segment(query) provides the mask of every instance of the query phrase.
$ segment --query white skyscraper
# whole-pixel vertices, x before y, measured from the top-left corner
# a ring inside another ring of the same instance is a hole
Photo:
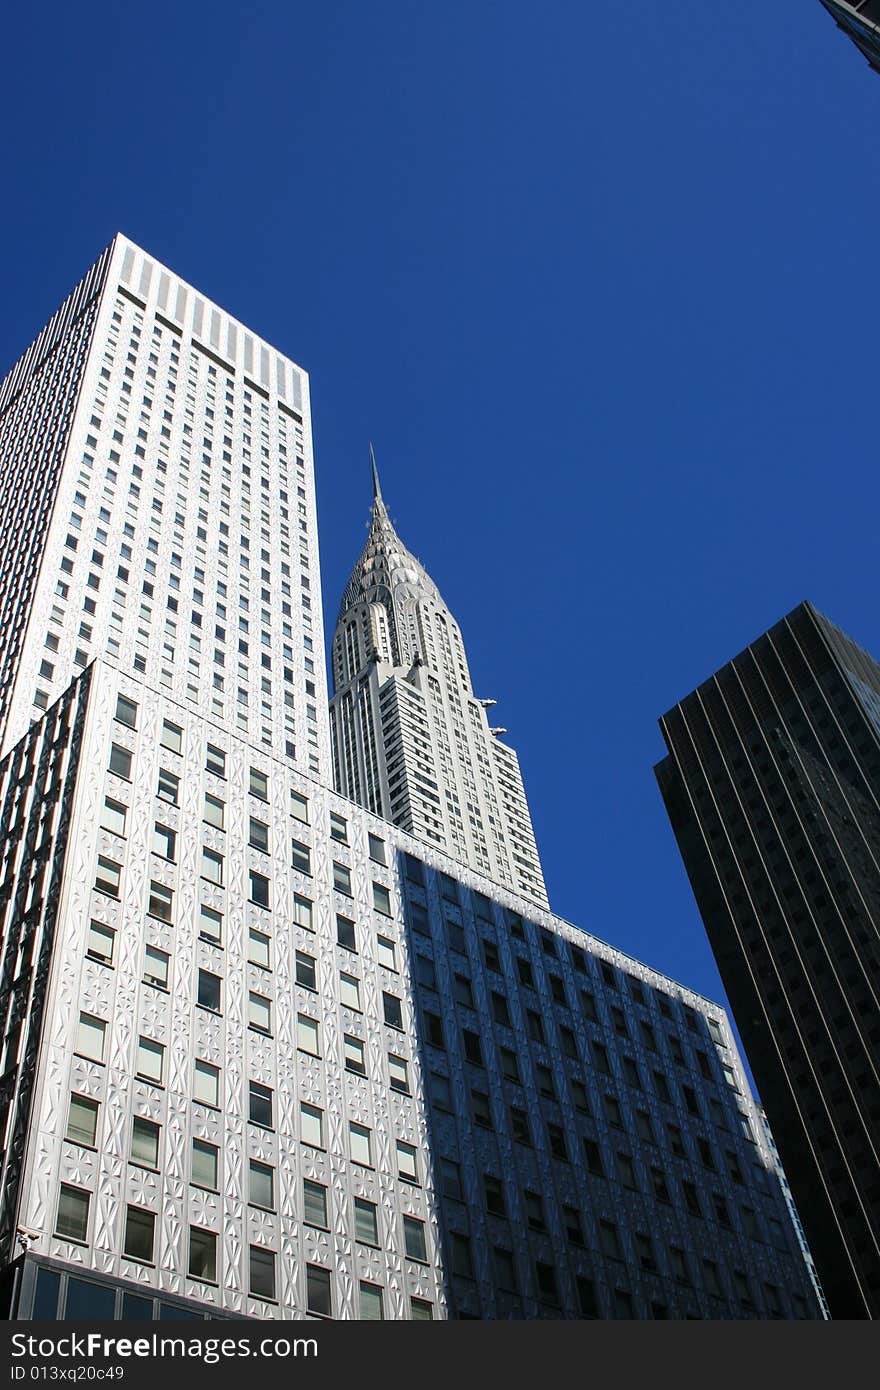
[[[516,795],[504,796],[498,750],[472,697],[458,632],[422,569],[399,547],[388,586],[394,602],[348,606],[366,614],[396,705],[434,711],[407,677],[420,651],[425,679],[440,671],[437,721],[425,743],[447,759],[449,791],[469,787],[469,767],[491,772],[477,798],[489,870],[477,870],[475,826],[440,843],[414,820],[419,839],[332,789],[307,384],[304,372],[124,238],[118,236],[0,386],[0,718],[0,1313],[19,1318],[814,1316],[817,1304],[724,1011],[548,913],[516,873]],[[441,712],[466,733],[470,762],[444,747]],[[392,533],[379,498],[373,524],[388,564]],[[401,568],[419,601],[403,601]]]
[[[545,906],[547,897],[517,756],[498,736],[506,730],[489,726],[485,709],[496,702],[475,697],[460,629],[433,581],[401,541],[388,516],[373,459],[373,509],[368,539],[345,590],[333,639],[331,721],[336,789],[415,836],[447,851],[454,858]]]

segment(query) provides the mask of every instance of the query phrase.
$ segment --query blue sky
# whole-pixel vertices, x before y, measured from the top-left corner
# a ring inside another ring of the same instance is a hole
[[[656,718],[805,596],[877,654],[876,230],[880,212],[876,151],[880,82],[815,0],[742,0],[732,6],[474,0],[431,6],[379,1],[64,6],[55,0],[5,15],[3,224],[0,228],[0,360],[10,363],[114,232],[121,229],[310,370],[325,606],[331,624],[370,513],[368,440],[374,441],[387,503],[402,535],[441,587],[462,627],[479,695],[491,696],[521,758],[553,906],[563,915],[715,998],[721,986],[655,785],[651,766],[664,752]]]

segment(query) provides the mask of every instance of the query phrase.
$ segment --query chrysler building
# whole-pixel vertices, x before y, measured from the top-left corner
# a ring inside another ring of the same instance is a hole
[[[373,503],[369,536],[344,593],[332,646],[333,695],[330,708],[337,791],[504,885],[546,905],[547,896],[517,756],[499,737],[506,730],[490,727],[486,711],[495,701],[475,697],[460,629],[433,581],[399,538],[388,515],[372,457]]]

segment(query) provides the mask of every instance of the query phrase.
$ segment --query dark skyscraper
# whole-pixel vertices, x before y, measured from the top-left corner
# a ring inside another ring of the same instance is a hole
[[[880,1313],[880,1090],[878,1075],[880,948],[880,665],[805,602],[660,719],[669,754],[656,769],[665,804],[722,974],[834,1317],[873,1317]]]
[[[880,73],[880,0],[821,0],[821,2],[842,29],[863,54],[875,72]]]

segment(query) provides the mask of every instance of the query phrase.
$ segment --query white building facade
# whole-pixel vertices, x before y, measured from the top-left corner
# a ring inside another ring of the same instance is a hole
[[[814,1317],[818,1308],[764,1131],[722,1010],[555,917],[528,891],[501,884],[497,859],[482,873],[457,843],[411,833],[332,789],[306,375],[123,238],[118,237],[0,389],[3,499],[0,810],[0,1029],[0,1258],[5,1316],[47,1318]],[[462,651],[462,723],[469,697]]]

